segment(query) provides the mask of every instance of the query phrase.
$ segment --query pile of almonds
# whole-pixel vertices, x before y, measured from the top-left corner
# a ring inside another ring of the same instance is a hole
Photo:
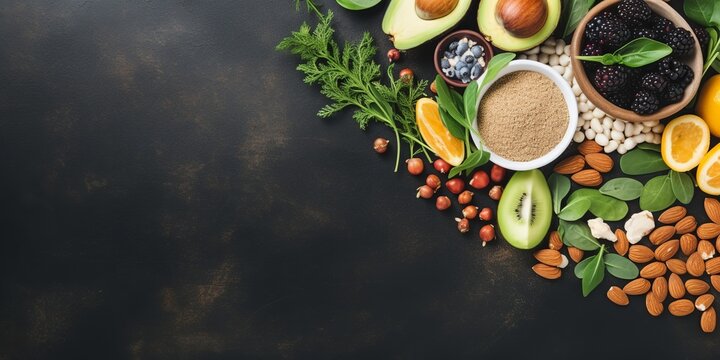
[[[554,167],[554,171],[559,174],[566,175],[571,175],[571,179],[580,186],[589,187],[595,187],[600,185],[604,182],[601,173],[607,173],[611,171],[614,165],[612,158],[606,154],[602,153],[603,148],[595,142],[590,140],[587,140],[580,144],[577,149],[580,154],[571,156],[561,161]],[[591,168],[586,169],[586,165]]]

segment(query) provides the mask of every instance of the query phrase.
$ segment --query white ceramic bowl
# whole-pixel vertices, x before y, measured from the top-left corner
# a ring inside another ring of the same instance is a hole
[[[570,86],[565,79],[550,67],[539,62],[528,60],[513,60],[497,74],[496,78],[484,87],[479,94],[476,108],[478,108],[481,100],[485,93],[491,86],[492,84],[503,76],[513,72],[522,71],[533,71],[541,74],[549,78],[557,85],[564,97],[568,110],[568,119],[567,128],[561,141],[550,151],[541,157],[528,161],[515,161],[507,159],[496,154],[483,145],[483,148],[490,153],[490,161],[507,169],[514,170],[529,170],[539,168],[551,162],[559,157],[568,147],[574,135],[577,126],[578,112],[576,98]],[[471,133],[475,145],[479,148],[481,140],[477,133]],[[486,75],[485,72],[477,81],[481,83]],[[473,127],[477,130],[477,117],[473,123]]]

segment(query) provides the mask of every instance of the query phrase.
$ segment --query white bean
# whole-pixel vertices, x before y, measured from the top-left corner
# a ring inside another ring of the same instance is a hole
[[[652,132],[658,134],[662,134],[664,130],[665,126],[664,124],[660,124],[652,128]]]
[[[588,112],[588,108],[587,104],[583,102],[579,102],[578,105],[578,109],[580,113],[583,113]]]
[[[588,103],[588,107],[593,110],[597,107],[592,103],[592,102],[588,100],[587,103]]]
[[[523,53],[524,54],[519,54],[518,57],[518,59],[527,59],[527,55]]]
[[[629,150],[633,149],[636,145],[636,143],[634,139],[632,138],[626,138],[623,144],[625,147],[625,149],[629,151]]]
[[[606,135],[601,133],[600,133],[595,136],[595,140],[597,144],[604,147],[604,146],[608,145],[609,141]]]
[[[585,121],[585,122],[582,127],[583,127],[583,131],[584,130],[590,129],[590,121]]]
[[[610,153],[614,151],[618,148],[619,145],[617,141],[611,140],[604,148],[604,152],[606,153]]]
[[[595,139],[596,135],[595,131],[594,131],[591,129],[587,129],[586,131],[585,129],[585,134],[586,138],[591,140]]]
[[[541,53],[550,55],[555,53],[554,43],[552,46],[546,46],[544,45],[540,47],[540,51]]]
[[[656,144],[661,144],[662,140],[662,138],[661,134],[654,134],[653,139],[653,143]]]
[[[633,135],[637,135],[641,134],[644,127],[640,124],[636,124],[638,125],[635,125],[633,131]]]
[[[613,123],[611,118],[607,117],[602,118],[601,116],[597,116],[597,115],[596,112],[596,110],[600,110],[596,108],[597,109],[593,110],[593,115],[603,119],[602,120],[602,124],[604,128],[608,129],[612,129],[612,123]],[[603,115],[604,116],[604,112]]]
[[[656,120],[654,121],[646,121],[642,123],[643,125],[647,127],[651,127],[651,128],[658,125],[659,123],[660,122]]]
[[[625,127],[625,122],[623,122],[620,120],[615,120],[613,123],[613,129],[614,129],[621,132],[624,131]]]
[[[589,103],[589,102],[585,94],[583,92],[580,96],[580,100],[583,102]],[[589,107],[589,104],[588,105]]]
[[[577,143],[583,142],[585,138],[585,134],[582,132],[576,132],[573,138],[573,141]]]
[[[626,153],[627,151],[625,144],[619,144],[617,149],[616,151],[621,155]]]
[[[625,138],[622,132],[616,130],[612,130],[611,133],[611,138],[614,140],[622,141]]]
[[[531,55],[535,54],[535,55],[540,53],[540,47],[538,46],[535,47],[527,51],[526,50],[526,54]]]
[[[601,122],[596,118],[592,118],[591,121],[591,128],[597,133],[602,133],[604,129],[603,128]]]
[[[652,131],[652,127],[643,126],[642,130],[640,131],[644,134],[649,133]]]
[[[543,53],[540,53],[538,57],[538,61],[544,64],[547,64],[549,59],[549,56],[547,54]]]
[[[569,83],[570,83],[573,77],[572,69],[568,67],[565,71],[563,75],[563,78]]]
[[[552,67],[553,66],[559,65],[559,59],[558,55],[554,54],[553,54],[549,56],[549,63]]]
[[[606,114],[600,109],[599,108],[595,108],[593,111],[593,115],[598,118],[602,118],[605,117]],[[609,120],[607,127],[611,127],[612,125],[612,120]],[[603,123],[605,127],[605,119],[603,122]]]
[[[582,127],[585,123],[587,121],[581,118],[579,118],[578,121],[578,127]]]
[[[577,83],[574,83],[572,87],[573,92],[577,98],[579,96],[582,94],[582,91]]]
[[[606,128],[604,128],[603,133],[608,139],[610,139],[611,131],[610,129]]]
[[[565,46],[564,41],[560,40],[556,45],[555,49],[555,53],[558,55],[562,55],[564,52],[564,48]]]
[[[557,42],[556,39],[552,38],[549,38],[542,44],[550,46],[555,46]]]
[[[645,142],[645,138],[644,134],[639,134],[641,135],[636,135],[631,138],[632,139],[634,140],[636,144],[640,144]]]
[[[560,65],[564,66],[568,66],[570,63],[570,57],[564,54],[563,54],[559,57],[559,61]]]
[[[528,56],[528,60],[537,61],[538,59],[538,55],[536,54],[531,54],[529,55]]]
[[[581,117],[586,120],[592,120],[593,118],[592,113],[590,112],[586,112],[582,114],[581,113]]]
[[[570,45],[566,45],[563,50],[564,54],[570,55],[571,51],[571,47]]]
[[[563,75],[565,71],[565,68],[561,66],[557,65],[551,67],[561,75]]]

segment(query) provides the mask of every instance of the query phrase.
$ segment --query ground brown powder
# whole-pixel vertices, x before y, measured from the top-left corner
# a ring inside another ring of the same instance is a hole
[[[502,77],[491,86],[481,100],[478,112],[478,128],[480,137],[485,145],[496,154],[510,160],[519,161],[529,161],[545,155],[560,142],[566,131],[569,113],[562,93],[552,80],[539,73],[531,71],[517,71]]]

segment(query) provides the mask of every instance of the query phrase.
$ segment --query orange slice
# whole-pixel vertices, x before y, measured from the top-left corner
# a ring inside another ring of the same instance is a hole
[[[697,113],[708,125],[712,134],[715,136],[720,137],[720,74],[719,74],[712,77],[706,81],[698,97],[696,108]]]
[[[710,131],[708,126],[700,117],[693,115],[683,115],[669,122],[665,128],[662,138],[661,149],[662,158],[667,165],[672,169],[679,172],[686,172],[692,169],[698,165],[708,150],[710,142]]]
[[[701,161],[697,169],[696,180],[700,189],[706,193],[712,195],[720,195],[720,144],[718,144],[709,151]]]
[[[420,98],[416,104],[416,121],[422,137],[426,143],[435,153],[438,156],[450,164],[456,166],[460,165],[463,161],[465,154],[464,144],[462,140],[455,138],[444,125],[440,117],[438,105],[435,101],[429,98]]]

